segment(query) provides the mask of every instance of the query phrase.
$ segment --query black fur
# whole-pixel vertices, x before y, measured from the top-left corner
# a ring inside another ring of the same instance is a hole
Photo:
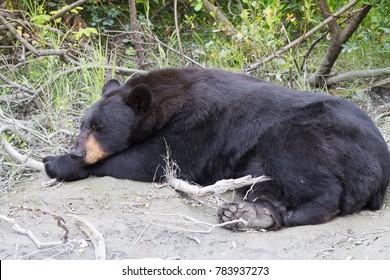
[[[325,222],[337,214],[344,215],[363,209],[377,210],[381,207],[389,179],[390,167],[390,155],[385,141],[367,114],[353,104],[341,98],[313,93],[296,91],[271,84],[262,80],[218,70],[184,69],[168,69],[137,76],[122,85],[115,81],[110,81],[105,87],[102,98],[94,104],[85,114],[79,138],[75,149],[78,155],[83,153],[83,138],[91,134],[98,140],[107,157],[91,165],[85,165],[80,159],[79,164],[71,159],[71,154],[44,158],[47,173],[50,177],[68,181],[83,179],[91,175],[150,181],[163,175],[164,157],[167,143],[171,151],[171,157],[179,165],[181,178],[204,185],[211,184],[223,178],[237,178],[248,174],[253,176],[268,175],[275,180],[258,184],[248,194],[248,201],[261,200],[264,205],[271,203],[274,207],[269,207],[282,227]]]

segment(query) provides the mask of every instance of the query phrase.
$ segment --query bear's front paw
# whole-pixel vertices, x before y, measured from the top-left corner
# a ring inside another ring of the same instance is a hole
[[[82,167],[76,164],[71,158],[69,154],[61,156],[49,156],[44,158],[43,161],[47,175],[51,178],[55,178],[59,181],[73,181],[83,179],[89,176],[88,172]]]
[[[218,218],[220,223],[225,223],[241,219],[244,221],[228,224],[224,227],[237,231],[245,231],[251,229],[267,229],[272,227],[275,223],[274,216],[268,208],[257,205],[254,203],[243,201],[238,202],[228,203],[219,207],[218,212]]]

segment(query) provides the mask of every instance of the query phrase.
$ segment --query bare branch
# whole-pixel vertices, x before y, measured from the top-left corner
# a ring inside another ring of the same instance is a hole
[[[61,10],[57,13],[52,16],[51,21],[55,21],[57,19],[61,17],[66,13],[83,4],[88,1],[86,0],[80,0],[78,1],[77,1],[72,4]]]
[[[326,86],[330,86],[341,82],[344,81],[357,78],[368,78],[387,75],[390,75],[390,67],[385,67],[387,68],[375,69],[367,70],[353,71],[347,72],[334,76],[325,79]]]
[[[149,217],[149,219],[147,220],[140,218],[139,215],[135,215],[136,218],[150,225],[156,226],[173,230],[180,231],[195,233],[207,234],[211,233],[214,229],[234,224],[241,223],[247,226],[248,222],[242,218],[222,223],[216,224],[200,221],[192,217],[184,215],[178,214],[171,214],[150,212],[142,211],[138,209],[136,211]]]
[[[95,259],[98,260],[105,260],[106,258],[106,252],[104,238],[102,234],[97,230],[95,226],[90,223],[89,221],[82,217],[76,215],[72,215],[76,222],[84,233],[90,238],[95,248]]]
[[[1,14],[0,16],[0,20],[7,28],[20,42],[20,43],[37,56],[50,56],[54,55],[55,56],[59,56],[63,59],[68,61],[71,60],[67,55],[67,50],[60,49],[54,50],[38,50],[35,48],[26,40],[19,34],[12,24],[10,24]]]
[[[325,18],[325,19],[331,16],[332,16],[332,14],[330,10],[326,0],[319,0],[318,3],[320,7],[320,9]],[[341,32],[341,28],[339,24],[337,22],[335,18],[334,20],[328,23],[328,26],[331,32],[335,34]]]
[[[340,32],[336,34],[332,34],[333,36],[331,43],[318,68],[313,76],[309,78],[309,83],[312,85],[317,86],[321,85],[325,82],[326,76],[330,73],[333,66],[342,50],[342,45],[346,43],[371,9],[372,5],[363,5],[359,11],[354,15],[351,18],[348,25]]]
[[[40,208],[33,208],[20,205],[9,204],[10,208],[14,208],[22,210],[33,211],[52,216],[57,222],[57,226],[61,227],[65,232],[63,236],[63,240],[59,241],[49,242],[40,242],[37,238],[33,233],[33,232],[27,229],[22,228],[15,220],[15,219],[7,217],[3,215],[0,215],[0,219],[7,222],[13,224],[12,228],[17,232],[28,236],[34,243],[39,249],[49,248],[63,244],[65,244],[68,240],[68,235],[69,231],[65,225],[65,222],[63,218],[57,214],[53,212],[47,211]]]
[[[182,46],[181,44],[180,31],[178,23],[177,5],[177,0],[174,0],[174,14],[175,26],[177,39],[178,41],[179,49],[183,64],[185,63],[185,60],[183,54]]]
[[[5,83],[11,87],[24,92],[28,93],[30,95],[35,95],[39,94],[41,90],[33,90],[25,87],[14,82],[10,80],[4,75],[0,72],[0,79],[4,81]]]
[[[318,25],[300,37],[284,47],[275,53],[264,59],[247,67],[244,67],[243,71],[245,72],[249,72],[253,71],[257,69],[264,64],[280,56],[280,55],[288,50],[293,47],[299,44],[314,34],[320,29],[331,22],[332,21],[356,5],[360,0],[353,0],[334,14],[335,15],[330,16]]]
[[[159,40],[155,35],[153,35],[153,39],[158,43],[160,44],[164,47],[176,53],[177,54],[181,55],[187,60],[193,64],[197,66],[202,68],[206,68],[205,66],[201,64],[189,57],[181,53],[180,52]]]
[[[7,130],[11,128],[7,126],[0,128],[0,137],[1,141],[1,145],[5,151],[10,157],[13,160],[20,163],[24,166],[37,170],[42,171],[44,170],[44,164],[33,159],[28,156],[24,155],[21,154],[12,147],[9,143],[1,134],[1,132],[2,132]]]
[[[249,175],[240,178],[234,179],[226,179],[218,181],[215,184],[203,187],[195,185],[190,184],[180,179],[178,179],[173,176],[168,177],[167,182],[171,187],[177,191],[196,196],[200,197],[215,194],[221,194],[230,190],[236,189],[248,186],[265,181],[273,180],[272,178],[267,176],[253,177]]]

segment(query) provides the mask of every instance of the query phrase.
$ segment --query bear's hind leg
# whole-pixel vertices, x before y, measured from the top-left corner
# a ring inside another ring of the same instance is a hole
[[[276,206],[280,204],[265,200],[256,200],[255,202],[243,201],[238,201],[225,204],[219,207],[218,212],[218,218],[220,223],[225,223],[241,219],[246,222],[240,222],[228,223],[225,227],[233,230],[244,231],[252,229],[257,229],[278,230],[283,226],[287,227],[303,225],[318,224],[328,221],[339,213],[338,204],[336,201],[330,201],[321,196],[313,200],[305,202],[294,208],[286,208],[282,206]]]
[[[339,214],[340,210],[339,211],[338,200],[327,199],[323,196],[320,196],[312,200],[302,203],[294,208],[291,208],[281,212],[283,226],[289,227],[293,226],[306,225],[320,224],[326,222],[330,220],[334,217]]]

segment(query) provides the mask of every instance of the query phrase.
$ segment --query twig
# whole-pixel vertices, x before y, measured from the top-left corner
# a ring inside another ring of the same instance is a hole
[[[67,58],[67,50],[60,49],[54,50],[38,50],[31,45],[28,41],[24,39],[12,25],[1,15],[0,16],[0,20],[7,28],[20,42],[23,45],[29,50],[33,53],[38,56],[59,56],[65,60],[69,60],[69,58]]]
[[[272,180],[272,178],[267,176],[262,176],[253,178],[253,177],[250,175],[235,179],[226,179],[218,181],[215,184],[203,187],[198,187],[200,186],[190,184],[180,179],[178,179],[173,176],[168,177],[168,181],[169,185],[177,191],[192,195],[201,197],[206,196],[213,194],[221,194],[227,191],[240,188],[260,182]]]
[[[186,232],[207,234],[211,233],[215,228],[224,227],[228,225],[240,223],[247,225],[248,223],[247,221],[241,218],[236,220],[226,222],[218,224],[214,224],[206,222],[200,221],[192,217],[187,216],[178,214],[165,214],[161,213],[145,212],[140,210],[136,210],[139,212],[152,217],[148,220],[141,219],[138,215],[136,218],[148,224],[148,225],[152,225],[174,230],[184,231]],[[167,216],[176,217],[180,220],[158,218],[158,216]],[[178,226],[174,226],[166,225],[170,223],[180,224],[184,224],[187,228]],[[196,227],[201,229],[192,229],[187,227],[189,226]],[[208,228],[202,230],[202,225],[203,226]]]
[[[72,215],[76,221],[76,223],[81,229],[91,240],[95,248],[95,259],[98,260],[105,260],[106,258],[106,254],[105,243],[103,235],[97,230],[95,226],[90,223],[89,221],[82,217],[76,215]]]
[[[33,90],[25,87],[14,82],[10,80],[4,75],[0,72],[0,79],[2,80],[11,87],[13,88],[17,88],[15,89],[20,90],[29,94],[30,95],[35,95],[39,94],[41,90]]]
[[[189,61],[193,64],[201,68],[206,68],[205,66],[201,64],[189,57],[181,53],[180,52],[159,40],[155,35],[152,35],[154,40],[159,44],[160,44],[167,49],[174,52],[179,55],[182,55],[185,59]]]
[[[17,209],[30,211],[37,212],[41,213],[45,215],[49,215],[53,217],[57,222],[57,226],[63,229],[64,231],[63,239],[63,243],[66,243],[68,240],[68,235],[69,231],[65,224],[66,224],[65,220],[58,214],[51,211],[46,210],[39,208],[28,207],[23,205],[17,205],[10,203],[9,202],[9,207],[11,208],[15,208]]]
[[[318,25],[300,37],[284,47],[275,53],[262,60],[251,65],[247,67],[244,67],[243,71],[245,72],[249,72],[253,71],[257,69],[264,64],[276,58],[291,48],[305,40],[309,37],[316,33],[316,32],[324,26],[328,24],[336,18],[357,4],[360,0],[353,0],[334,14],[335,15],[330,16]]]
[[[375,69],[367,70],[353,71],[347,72],[334,76],[325,79],[325,85],[330,86],[338,83],[344,81],[357,78],[366,78],[375,77],[379,76],[390,75],[390,67],[385,67],[387,68]]]
[[[336,251],[335,250],[335,249],[331,247],[329,248],[323,249],[318,252],[317,253],[314,257],[315,258],[326,252]]]
[[[70,11],[78,6],[79,6],[88,1],[86,0],[79,0],[70,5],[65,8],[64,8],[57,13],[52,16],[51,21],[55,21],[57,19],[61,17],[66,13]]]
[[[383,118],[385,118],[389,116],[390,116],[390,112],[386,112],[382,113],[375,117],[374,122],[377,122]]]
[[[58,215],[54,213],[43,210],[38,208],[34,208],[26,207],[21,205],[17,205],[9,204],[10,208],[17,208],[23,210],[33,211],[37,211],[43,214],[47,214],[53,216],[57,221],[57,226],[61,227],[65,232],[63,236],[63,241],[45,242],[40,242],[33,233],[33,232],[27,229],[22,228],[13,218],[10,218],[0,214],[0,219],[12,224],[12,229],[19,233],[23,234],[28,236],[39,249],[49,248],[60,245],[65,244],[68,240],[68,230],[65,225],[65,221]]]
[[[178,22],[177,5],[177,0],[174,0],[174,16],[175,24],[176,34],[178,42],[180,54],[182,59],[182,63],[185,64],[185,60],[183,55],[183,51],[181,43],[180,32]]]
[[[144,228],[138,237],[134,242],[134,244],[137,244],[138,242],[141,238],[146,230],[149,226],[151,224],[148,223]]]
[[[33,159],[28,156],[20,154],[19,152],[12,147],[4,137],[0,135],[1,137],[1,145],[10,157],[13,160],[22,164],[27,167],[42,171],[44,170],[44,164]]]

